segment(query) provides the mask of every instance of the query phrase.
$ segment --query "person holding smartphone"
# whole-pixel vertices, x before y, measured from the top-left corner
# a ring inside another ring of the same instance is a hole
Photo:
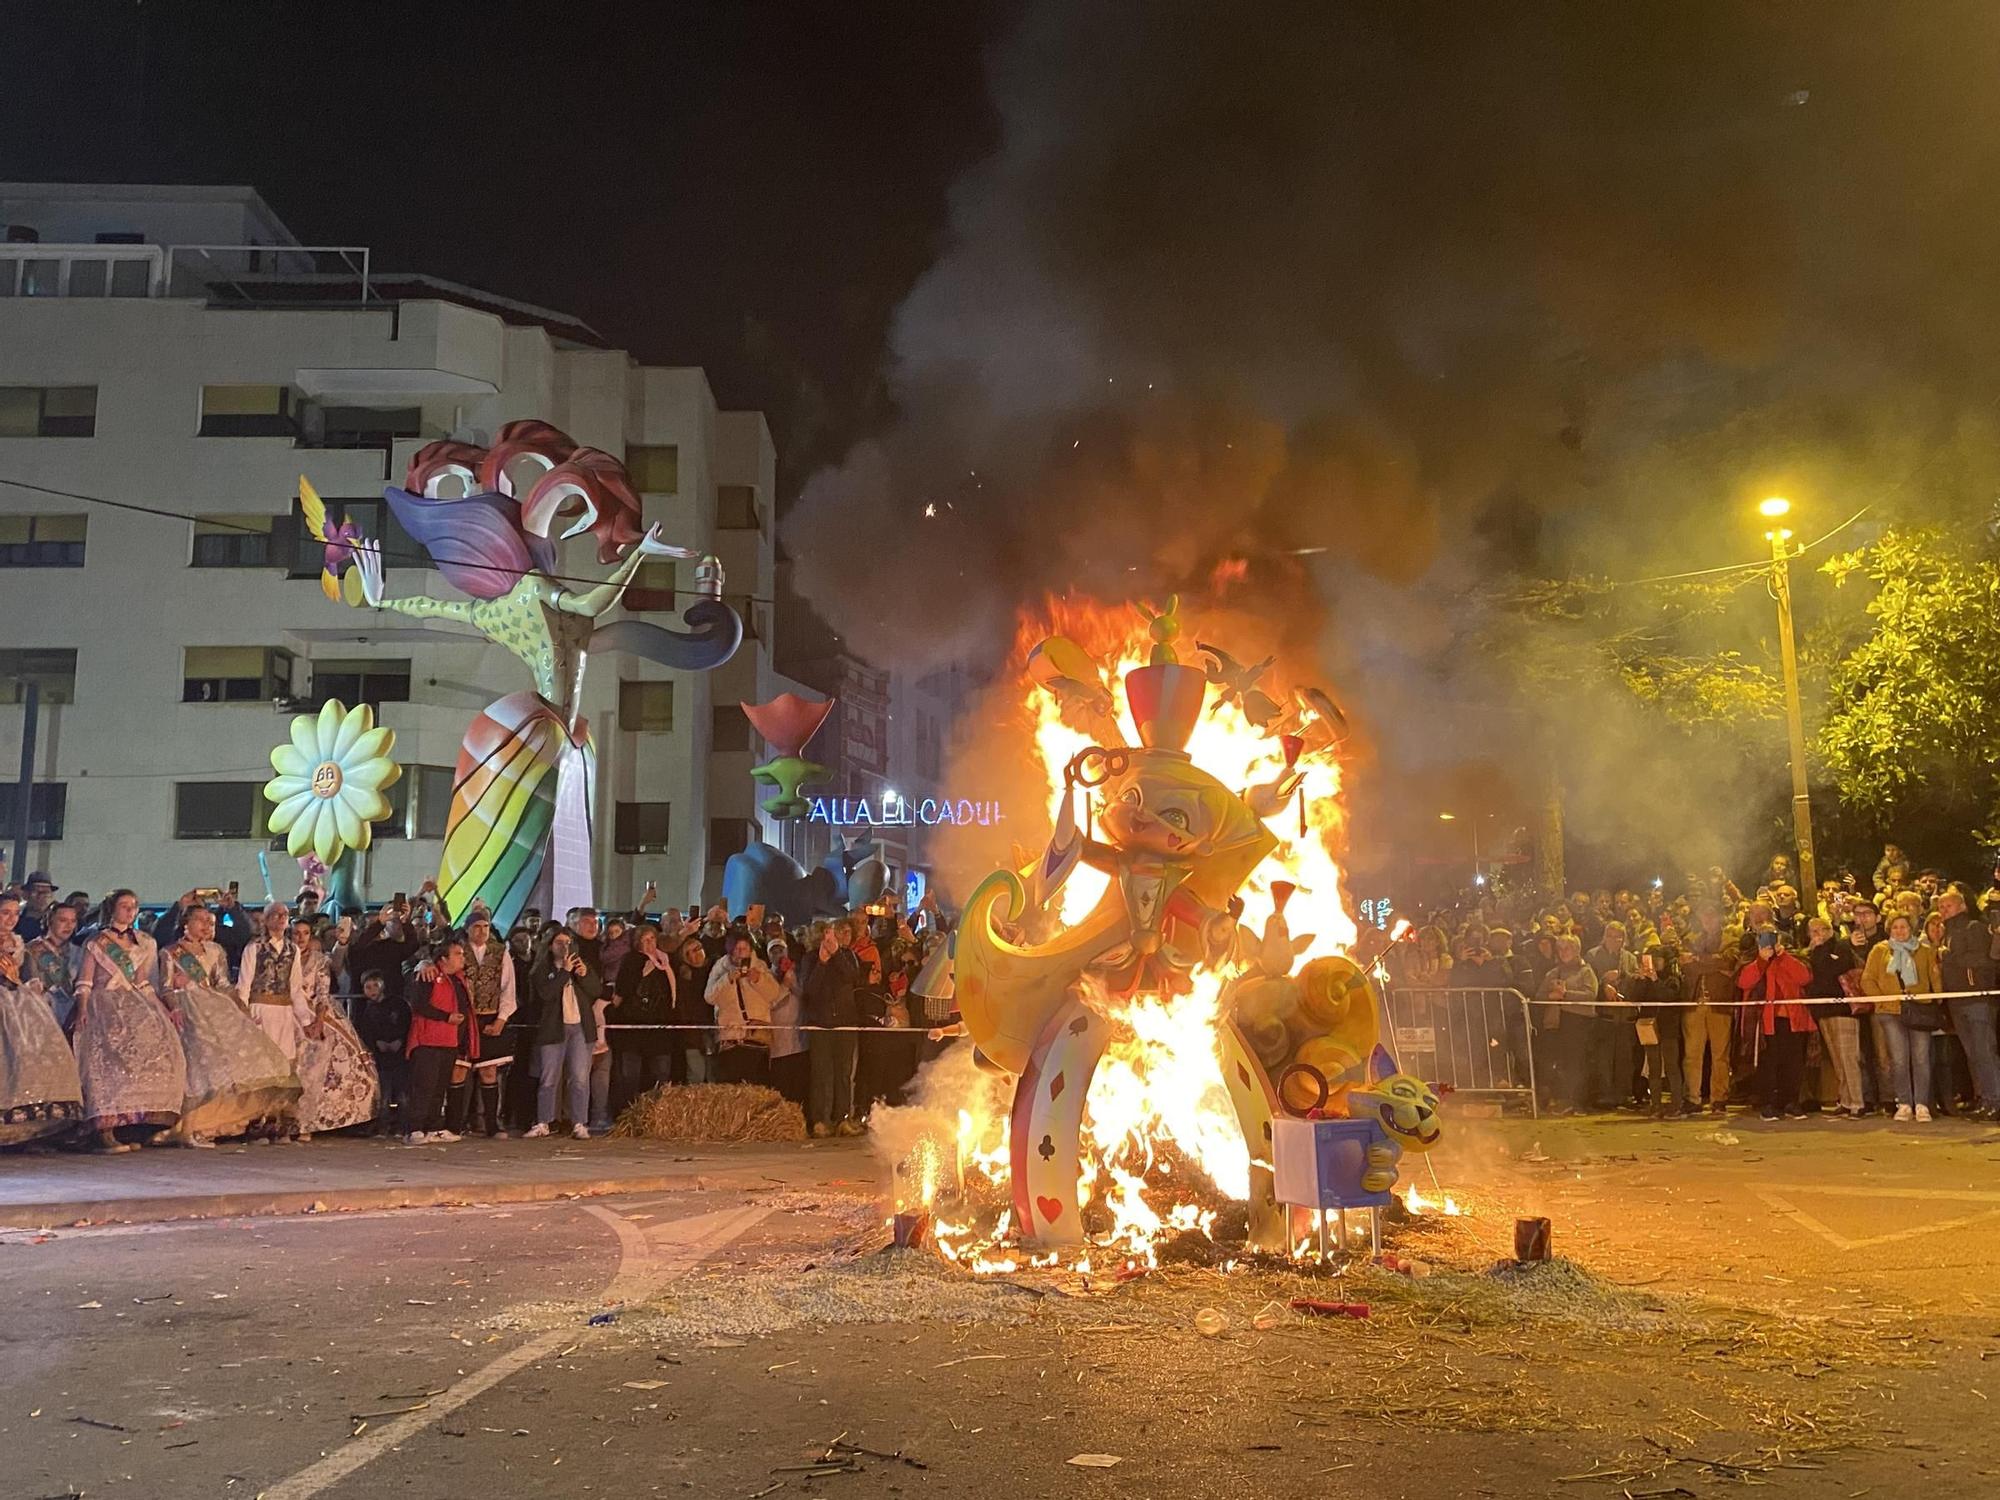
[[[601,977],[586,961],[567,927],[556,925],[533,984],[541,1006],[537,1038],[540,1065],[536,1122],[526,1134],[531,1138],[547,1138],[556,1119],[559,1092],[565,1096],[574,1139],[589,1139],[590,1074],[598,1033],[596,1005],[603,993]]]
[[[782,997],[782,990],[766,963],[756,955],[753,938],[740,933],[730,940],[726,959],[711,970],[705,996],[715,1011],[718,1048],[716,1072],[720,1083],[768,1083],[771,1012]]]

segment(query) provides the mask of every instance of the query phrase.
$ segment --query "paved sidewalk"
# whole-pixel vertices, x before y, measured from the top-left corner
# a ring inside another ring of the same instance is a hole
[[[407,1147],[384,1140],[323,1137],[307,1145],[225,1146],[211,1152],[164,1148],[116,1156],[52,1151],[0,1154],[0,1228],[44,1228],[78,1223],[135,1222],[548,1200],[567,1197],[728,1187],[781,1186],[871,1188],[880,1176],[864,1140],[717,1147],[623,1140],[466,1140],[454,1145]]]

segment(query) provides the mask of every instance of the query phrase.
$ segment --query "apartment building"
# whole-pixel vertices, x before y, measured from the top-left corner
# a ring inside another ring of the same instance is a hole
[[[738,656],[713,674],[680,674],[614,654],[591,661],[583,701],[598,747],[596,879],[601,901],[625,903],[650,878],[670,903],[712,898],[726,857],[760,829],[749,769],[759,747],[737,704],[772,694],[775,449],[761,413],[721,411],[700,368],[645,366],[572,316],[416,274],[382,273],[365,247],[303,247],[250,189],[0,183],[0,758],[24,742],[30,684],[36,688],[24,859],[68,889],[131,885],[149,899],[236,879],[247,894],[296,889],[298,868],[263,831],[268,754],[295,715],[330,697],[374,703],[406,770],[361,874],[372,898],[414,888],[436,871],[459,740],[479,708],[530,683],[519,661],[463,629],[345,607],[322,596],[319,546],[304,535],[295,497],[303,473],[341,516],[385,541],[388,591],[457,597],[387,513],[380,496],[420,445],[446,436],[484,443],[508,420],[537,417],[623,459],[668,539],[718,554],[747,631]],[[693,584],[693,563],[646,564],[625,606],[669,627]],[[0,852],[11,848],[24,811],[20,784],[0,781]],[[564,548],[566,575],[603,574],[585,539]]]

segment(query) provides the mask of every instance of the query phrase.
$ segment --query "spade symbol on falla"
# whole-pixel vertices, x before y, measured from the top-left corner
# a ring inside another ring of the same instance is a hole
[[[1037,1148],[1038,1153],[1046,1163],[1051,1160],[1057,1152],[1053,1142],[1052,1135],[1045,1135]]]

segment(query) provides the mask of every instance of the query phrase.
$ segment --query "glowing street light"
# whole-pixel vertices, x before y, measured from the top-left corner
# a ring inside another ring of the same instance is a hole
[[[1801,892],[1817,891],[1816,873],[1805,756],[1805,743],[1797,667],[1789,573],[1789,542],[1793,534],[1790,529],[1775,524],[1765,534],[1772,547],[1772,592],[1777,604],[1792,779],[1793,824],[1799,859],[1799,881]],[[1758,503],[1758,513],[1774,523],[1790,513],[1791,501],[1774,495]]]
[[[1438,814],[1439,820],[1447,822],[1454,821],[1456,815],[1448,811],[1443,811]]]

